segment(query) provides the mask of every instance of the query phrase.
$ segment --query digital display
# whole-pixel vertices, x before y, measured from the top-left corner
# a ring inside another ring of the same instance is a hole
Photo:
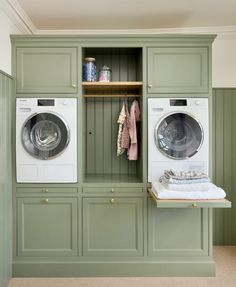
[[[185,99],[170,99],[170,106],[187,106],[187,100]]]
[[[55,100],[51,99],[39,99],[38,102],[38,106],[54,106],[55,104]]]

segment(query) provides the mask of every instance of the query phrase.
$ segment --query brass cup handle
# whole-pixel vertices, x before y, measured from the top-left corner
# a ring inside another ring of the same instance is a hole
[[[42,190],[42,192],[46,192],[46,194],[49,190],[45,188],[45,189]]]
[[[43,201],[45,204],[49,202],[49,200],[50,199],[46,198],[44,199],[43,200]]]
[[[196,203],[192,203],[192,207],[195,208],[197,207],[197,204]]]
[[[113,198],[111,199],[110,200],[110,201],[112,204],[115,203],[115,199]]]
[[[111,191],[112,193],[116,191],[115,190],[114,188],[111,188]]]

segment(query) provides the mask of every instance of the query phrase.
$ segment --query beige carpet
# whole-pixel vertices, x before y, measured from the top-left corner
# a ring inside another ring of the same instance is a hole
[[[15,278],[10,281],[8,287],[127,287],[197,287],[236,287],[236,246],[228,246],[226,247],[218,246],[214,248],[214,256],[216,263],[216,277],[207,278],[185,277],[186,278],[180,277],[158,277],[132,278],[128,277],[122,278],[73,278]]]

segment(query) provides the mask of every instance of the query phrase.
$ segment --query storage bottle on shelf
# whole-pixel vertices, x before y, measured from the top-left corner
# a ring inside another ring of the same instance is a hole
[[[83,81],[90,82],[95,82],[97,80],[96,77],[96,69],[95,58],[91,57],[87,57],[84,59],[83,70]]]
[[[99,82],[110,82],[111,80],[111,69],[107,66],[104,65],[104,66],[100,68],[99,77]]]

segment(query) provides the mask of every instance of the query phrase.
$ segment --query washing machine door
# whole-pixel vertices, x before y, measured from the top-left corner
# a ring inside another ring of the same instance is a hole
[[[69,127],[63,119],[63,118],[56,114],[47,112],[43,112],[34,114],[27,119],[22,129],[22,143],[26,151],[32,156],[39,159],[46,160],[54,158],[58,156],[63,153],[69,143],[70,137]]]
[[[203,129],[200,123],[196,118],[191,115],[187,113],[181,112],[177,112],[166,115],[157,125],[155,131],[155,143],[160,152],[167,157],[178,160],[190,158],[191,157],[198,152],[201,147],[203,141],[204,135]]]

